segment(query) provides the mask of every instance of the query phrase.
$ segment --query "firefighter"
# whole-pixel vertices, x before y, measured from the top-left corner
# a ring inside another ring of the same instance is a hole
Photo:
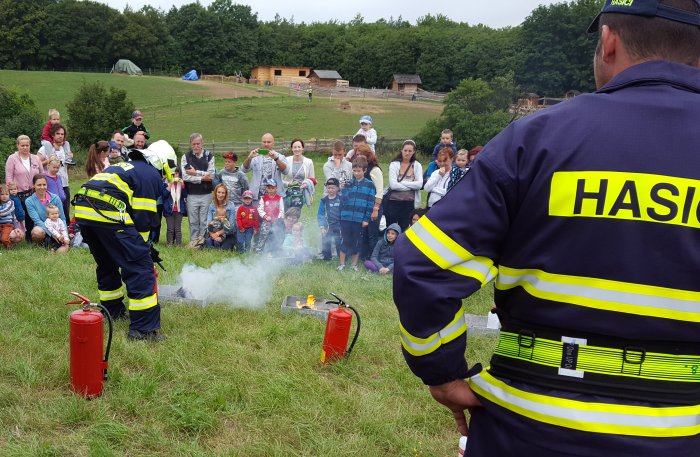
[[[78,192],[74,200],[76,220],[97,264],[96,271],[100,301],[115,319],[126,318],[123,282],[126,287],[130,324],[128,339],[160,341],[165,338],[160,331],[160,308],[155,290],[156,281],[153,263],[161,260],[149,241],[150,229],[158,224],[155,200],[162,194],[163,183],[162,172],[171,180],[170,168],[176,166],[176,154],[167,142],[161,140],[142,150],[134,149],[129,152],[129,161],[118,163],[107,168],[86,182]]]
[[[512,123],[483,149],[471,169],[456,186],[396,242],[393,294],[399,313],[403,355],[412,371],[426,384],[435,399],[450,409],[461,433],[469,436],[465,456],[698,456],[700,452],[700,159],[700,2],[696,0],[608,0],[589,30],[599,33],[593,68],[598,89]],[[469,367],[465,359],[466,329],[462,300],[495,279],[494,298],[502,327],[490,366],[484,370],[477,364]],[[471,412],[468,431],[465,410]]]

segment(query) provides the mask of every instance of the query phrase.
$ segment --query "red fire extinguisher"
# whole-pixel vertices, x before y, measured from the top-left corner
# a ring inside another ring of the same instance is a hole
[[[106,308],[100,304],[91,303],[89,299],[75,292],[70,293],[80,299],[67,303],[83,305],[82,309],[74,311],[70,314],[69,324],[70,344],[70,381],[72,389],[77,393],[87,398],[93,398],[101,395],[103,388],[103,381],[107,380],[108,359],[111,345],[113,325],[112,320]],[[109,321],[109,330],[106,351],[103,358],[103,313]],[[104,313],[100,312],[97,308],[103,309]]]
[[[338,307],[330,310],[328,315],[321,355],[321,362],[326,363],[350,354],[356,342],[359,335],[361,324],[360,317],[356,309],[351,306],[346,304],[342,299],[335,294],[331,293],[338,301],[328,303],[338,304]],[[357,318],[356,331],[350,346],[346,348],[349,337],[352,321],[352,314],[347,309],[351,309]]]

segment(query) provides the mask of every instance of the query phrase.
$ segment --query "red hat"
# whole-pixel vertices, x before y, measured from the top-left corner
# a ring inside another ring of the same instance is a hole
[[[235,160],[234,158],[234,154],[231,152],[229,152],[223,155],[223,157],[224,159]]]

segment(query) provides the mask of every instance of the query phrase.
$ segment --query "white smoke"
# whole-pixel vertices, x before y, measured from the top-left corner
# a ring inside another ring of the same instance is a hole
[[[236,258],[223,262],[215,264],[208,268],[204,268],[189,264],[185,264],[180,275],[181,290],[187,298],[201,300],[205,303],[225,304],[236,308],[259,308],[264,306],[270,298],[275,281],[282,267],[282,263],[273,259],[256,257],[252,262],[245,263]]]

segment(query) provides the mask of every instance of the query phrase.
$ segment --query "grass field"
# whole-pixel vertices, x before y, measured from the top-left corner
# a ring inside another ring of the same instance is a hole
[[[401,356],[396,312],[391,298],[391,278],[363,272],[336,272],[334,263],[316,262],[294,267],[278,267],[273,263],[211,250],[197,251],[159,245],[167,271],[160,274],[160,284],[176,284],[183,267],[188,264],[205,268],[225,262],[223,286],[253,288],[261,294],[263,306],[249,307],[249,303],[213,304],[204,308],[163,302],[162,321],[168,341],[156,345],[126,342],[127,323],[117,323],[110,361],[110,377],[102,397],[88,402],[69,391],[68,338],[69,291],[77,291],[95,299],[94,263],[88,251],[75,249],[64,255],[51,255],[40,248],[25,245],[0,253],[0,289],[2,293],[0,345],[0,456],[404,456],[455,456],[458,438],[450,412],[433,402],[422,383],[410,373]],[[319,364],[325,323],[315,318],[280,313],[280,303],[288,295],[328,297],[331,290],[359,309],[362,317],[362,332],[352,356],[329,366]],[[466,356],[472,362],[487,362],[494,339],[471,335]],[[485,314],[493,302],[490,285],[465,301],[468,312]],[[317,247],[316,211],[321,192],[318,187],[314,205],[302,211],[308,243]],[[214,125],[217,102],[185,103],[189,108],[201,108],[201,125]],[[345,122],[333,109],[313,102],[322,124],[341,126]],[[253,100],[253,107],[297,106],[296,101],[280,96]],[[174,127],[190,131],[190,120],[171,117]],[[85,179],[78,170],[71,178],[74,191]],[[387,125],[403,123],[395,111],[387,116]],[[222,100],[222,118],[227,103],[245,105],[250,100]],[[321,156],[313,156],[317,175],[321,175]],[[287,117],[296,115],[293,108],[286,111]]]
[[[316,96],[311,104],[303,97],[290,96],[284,87],[266,87],[258,93],[259,86],[229,83],[222,84],[209,81],[188,82],[169,77],[136,77],[93,73],[0,71],[0,85],[30,93],[43,115],[50,108],[58,108],[64,117],[68,114],[65,108],[82,83],[102,82],[106,87],[112,86],[126,90],[130,99],[144,113],[144,122],[155,139],[165,139],[172,143],[186,143],[191,132],[201,132],[205,137],[205,141],[259,141],[261,135],[268,131],[281,138],[330,138],[354,134],[359,127],[358,120],[362,114],[372,114],[380,136],[391,138],[410,138],[419,132],[425,122],[438,116],[442,105],[431,102],[412,103],[405,100],[367,99],[350,100],[350,109],[340,110],[340,100]]]

